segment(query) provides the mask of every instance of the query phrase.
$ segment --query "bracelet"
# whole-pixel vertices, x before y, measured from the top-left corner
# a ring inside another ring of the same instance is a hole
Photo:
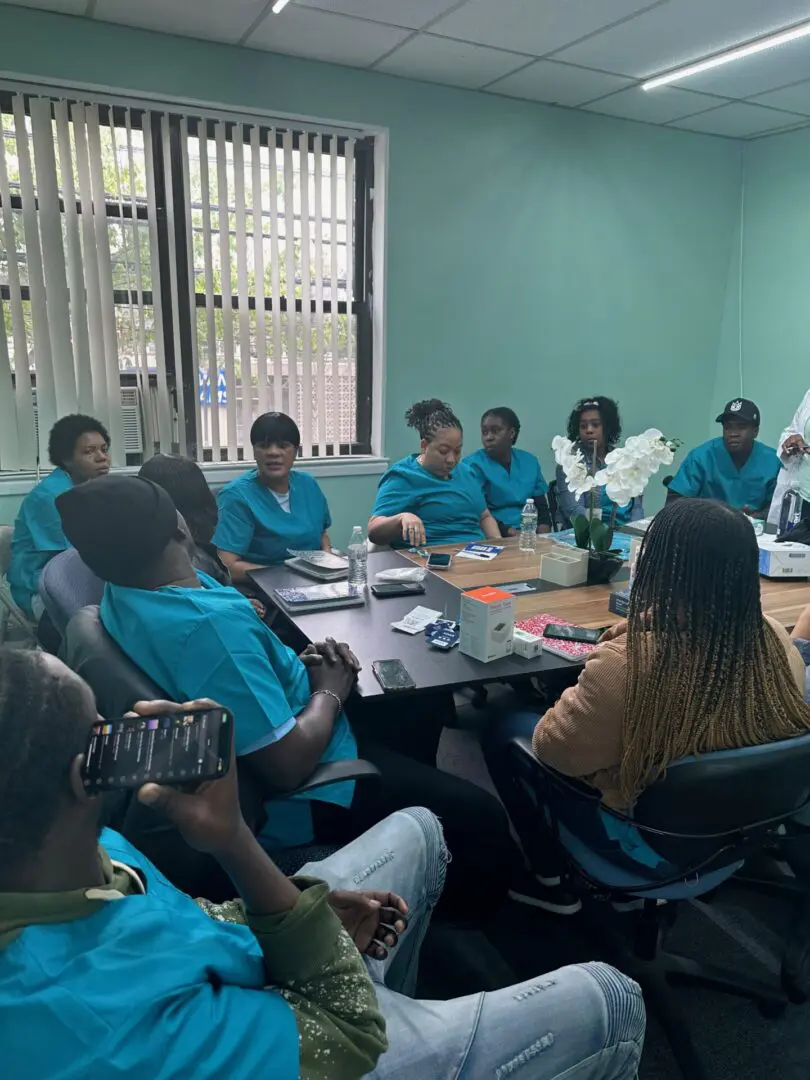
[[[330,697],[337,703],[338,712],[342,711],[343,707],[343,703],[338,694],[331,690],[327,689],[318,689],[311,694],[311,698],[318,695],[322,695]]]

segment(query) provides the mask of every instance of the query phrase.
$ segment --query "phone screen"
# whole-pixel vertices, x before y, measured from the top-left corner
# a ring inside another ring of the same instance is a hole
[[[425,593],[425,587],[421,583],[415,582],[390,582],[386,583],[377,583],[371,587],[375,596],[382,597],[391,597],[413,595],[420,595]]]
[[[372,669],[374,674],[383,689],[390,691],[413,689],[416,684],[401,661],[395,659],[373,662]]]
[[[187,713],[181,712],[152,717],[130,717],[109,721],[99,721],[93,726],[83,768],[83,779],[86,788],[92,792],[140,787],[143,783],[183,784],[218,778],[226,773],[229,765],[232,717],[223,709],[206,709]]]
[[[550,624],[544,630],[545,637],[591,644],[597,644],[604,631],[600,628],[594,629],[579,627]]]
[[[446,568],[450,566],[451,562],[451,554],[435,553],[429,555],[427,564],[429,568]]]

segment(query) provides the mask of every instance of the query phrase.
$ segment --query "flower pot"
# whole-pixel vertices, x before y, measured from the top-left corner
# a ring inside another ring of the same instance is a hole
[[[590,552],[588,560],[587,585],[606,584],[611,581],[623,566],[623,561],[620,556],[607,552]]]

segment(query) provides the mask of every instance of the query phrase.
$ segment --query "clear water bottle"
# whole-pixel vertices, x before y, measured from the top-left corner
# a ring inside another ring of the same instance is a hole
[[[537,509],[533,500],[529,499],[525,504],[521,513],[519,548],[523,552],[532,552],[536,551],[538,514]]]
[[[349,564],[348,583],[353,586],[360,587],[366,587],[368,578],[368,547],[362,526],[354,526],[348,546],[348,556]]]
[[[799,492],[791,487],[785,494],[783,498],[780,512],[779,525],[779,534],[781,535],[793,529],[801,520],[803,500]]]

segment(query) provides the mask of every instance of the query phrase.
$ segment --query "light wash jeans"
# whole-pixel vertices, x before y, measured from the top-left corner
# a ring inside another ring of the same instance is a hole
[[[642,1050],[646,1018],[641,993],[636,983],[605,964],[595,963],[567,967],[505,989],[447,1001],[420,1001],[406,995],[414,992],[420,950],[433,908],[441,893],[448,856],[440,824],[433,814],[421,807],[397,812],[324,861],[307,865],[299,873],[327,880],[332,888],[386,890],[403,896],[410,908],[408,929],[386,961],[367,960],[387,1027],[389,1047],[370,1076],[376,1080],[635,1080]]]

